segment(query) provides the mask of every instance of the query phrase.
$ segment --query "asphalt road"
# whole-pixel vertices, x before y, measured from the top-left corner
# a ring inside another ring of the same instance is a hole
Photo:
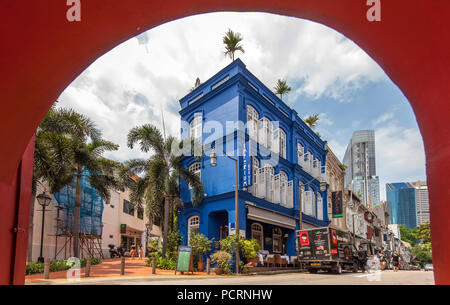
[[[108,285],[337,285],[335,284],[344,285],[434,285],[434,279],[433,272],[417,271],[401,271],[397,272],[389,271],[370,273],[344,273],[340,275],[324,273],[313,274],[305,273],[296,273],[269,275],[215,276],[208,277],[202,276],[160,276],[109,278],[98,279],[93,278],[89,279],[83,279],[78,282],[63,282],[59,281],[42,283],[39,284],[49,284]]]

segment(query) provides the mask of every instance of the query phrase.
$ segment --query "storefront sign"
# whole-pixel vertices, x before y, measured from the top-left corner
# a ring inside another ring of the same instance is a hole
[[[248,141],[244,143],[243,152],[244,153],[243,160],[243,187],[247,187],[251,185],[252,185],[252,162],[249,149],[249,143]]]
[[[122,234],[126,234],[127,232],[127,225],[125,224],[121,224],[120,227],[120,233]]]
[[[336,192],[332,192],[332,218],[342,218],[343,216],[343,208],[342,191],[338,191]]]

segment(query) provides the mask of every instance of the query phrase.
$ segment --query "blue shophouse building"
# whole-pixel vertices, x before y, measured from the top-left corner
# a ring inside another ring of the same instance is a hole
[[[322,140],[303,122],[295,111],[291,109],[249,71],[241,60],[236,60],[181,99],[182,140],[193,138],[205,145],[203,156],[184,157],[184,166],[190,170],[199,174],[204,186],[205,196],[201,205],[193,206],[191,202],[192,190],[184,180],[180,180],[180,197],[184,205],[178,216],[178,224],[184,245],[188,244],[189,235],[199,232],[216,241],[215,250],[219,247],[218,241],[235,232],[235,161],[222,154],[223,150],[230,156],[238,159],[238,182],[239,222],[238,226],[241,236],[257,239],[265,251],[296,256],[295,234],[299,226],[299,191],[300,183],[306,183],[315,178],[319,178],[302,188],[302,227],[306,228],[328,226],[327,199],[326,190],[321,193],[318,180],[325,181],[326,142]],[[210,153],[213,149],[218,155],[216,166],[211,166]]]

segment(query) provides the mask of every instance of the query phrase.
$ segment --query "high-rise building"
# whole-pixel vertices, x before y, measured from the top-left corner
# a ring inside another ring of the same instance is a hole
[[[426,182],[422,181],[418,181],[416,182],[412,182],[412,184],[415,188],[416,200],[417,224],[418,225],[420,225],[430,221],[429,201],[428,194],[428,190]]]
[[[343,164],[347,166],[345,180],[345,186],[361,197],[362,202],[367,206],[374,207],[380,203],[379,179],[376,175],[375,148],[375,130],[360,130],[354,132],[352,137],[347,147],[343,160]]]
[[[414,228],[417,226],[416,209],[416,196],[415,187],[410,183],[390,183],[386,185],[386,195],[387,201],[391,203],[392,207],[392,224],[404,224],[408,228]]]

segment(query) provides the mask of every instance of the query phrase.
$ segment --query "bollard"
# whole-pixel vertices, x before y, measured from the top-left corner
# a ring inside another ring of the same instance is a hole
[[[157,257],[153,256],[152,261],[152,274],[156,274],[156,258]]]
[[[121,266],[120,275],[125,275],[125,257],[122,257],[121,260]]]
[[[86,261],[85,276],[86,277],[90,277],[90,272],[91,262],[91,258],[88,258]]]
[[[210,273],[210,260],[211,259],[207,258],[207,266],[206,267],[208,276]]]
[[[46,258],[44,262],[44,279],[49,279],[50,267],[50,258]]]

